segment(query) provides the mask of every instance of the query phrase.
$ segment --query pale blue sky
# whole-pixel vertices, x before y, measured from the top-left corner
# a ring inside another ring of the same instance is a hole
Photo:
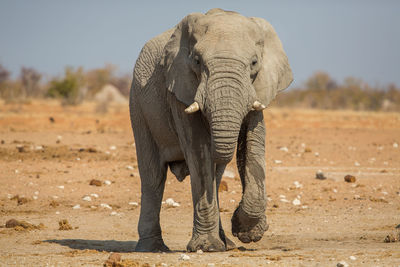
[[[13,73],[14,77],[19,74],[20,66],[34,67],[41,72],[51,75],[62,74],[65,66],[83,66],[85,70],[104,66],[105,62],[117,65],[120,73],[130,73],[143,44],[152,37],[174,26],[187,14],[193,12],[205,12],[214,7],[237,11],[247,16],[255,16],[267,19],[275,28],[283,43],[293,70],[295,82],[292,86],[300,85],[314,72],[320,70],[327,71],[335,80],[340,81],[349,76],[360,78],[374,85],[400,84],[400,1],[379,0],[297,1],[209,1],[148,1],[64,0],[0,0],[0,62]]]

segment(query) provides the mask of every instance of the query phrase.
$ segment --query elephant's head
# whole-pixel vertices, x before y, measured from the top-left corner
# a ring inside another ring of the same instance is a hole
[[[218,9],[213,9],[205,14],[195,13],[186,16],[177,26],[165,48],[164,58],[162,62],[165,69],[165,77],[168,90],[174,94],[177,99],[189,107],[184,111],[190,113],[201,111],[208,120],[211,132],[213,156],[216,162],[226,162],[232,159],[242,121],[246,114],[252,110],[262,111],[271,102],[279,91],[288,87],[292,80],[291,70],[280,40],[271,25],[262,18],[248,18],[234,12],[229,12]]]

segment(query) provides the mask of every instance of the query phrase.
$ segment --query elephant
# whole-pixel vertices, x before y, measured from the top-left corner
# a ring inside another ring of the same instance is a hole
[[[143,252],[170,252],[163,240],[160,222],[160,212],[168,167],[180,182],[190,175],[193,209],[193,225],[192,236],[186,248],[189,253],[199,250],[207,252],[228,250],[235,247],[235,243],[227,238],[222,227],[219,211],[218,190],[225,168],[233,158],[236,149],[236,160],[242,186],[242,198],[232,216],[232,234],[244,243],[259,241],[268,227],[266,216],[265,168],[265,126],[262,112],[282,89],[286,89],[292,81],[292,72],[280,40],[272,26],[265,19],[243,16],[236,12],[212,9],[205,13],[192,13],[183,18],[175,27],[153,38],[144,45],[135,64],[129,99],[131,123],[135,140],[138,165],[141,183],[141,207],[138,225],[139,239],[134,251]]]

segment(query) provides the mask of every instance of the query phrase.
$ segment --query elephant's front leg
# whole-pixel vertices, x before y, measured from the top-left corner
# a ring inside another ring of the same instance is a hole
[[[235,211],[232,218],[232,234],[237,237],[244,243],[255,242],[259,241],[262,237],[264,233],[268,228],[265,212],[266,206],[265,183],[265,127],[262,112],[252,111],[247,116],[244,121],[239,135],[237,153],[237,164],[243,188],[243,194],[241,202]]]

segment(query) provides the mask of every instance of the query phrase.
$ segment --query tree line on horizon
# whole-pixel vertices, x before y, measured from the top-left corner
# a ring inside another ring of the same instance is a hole
[[[10,71],[0,64],[0,96],[6,103],[19,102],[31,99],[51,98],[60,100],[65,105],[76,105],[83,101],[92,99],[106,84],[112,84],[126,97],[128,97],[132,78],[131,74],[116,75],[116,66],[107,63],[104,67],[85,71],[82,67],[76,68],[66,67],[63,75],[51,78],[45,81],[42,74],[33,68],[22,67],[18,76],[12,80]],[[338,83],[325,72],[316,72],[300,87],[287,90],[280,93],[272,104],[274,107],[297,108],[325,109],[332,110],[355,110],[378,111],[400,111],[400,88],[393,84],[385,86],[372,86],[362,80],[351,77],[346,78],[343,82]]]

